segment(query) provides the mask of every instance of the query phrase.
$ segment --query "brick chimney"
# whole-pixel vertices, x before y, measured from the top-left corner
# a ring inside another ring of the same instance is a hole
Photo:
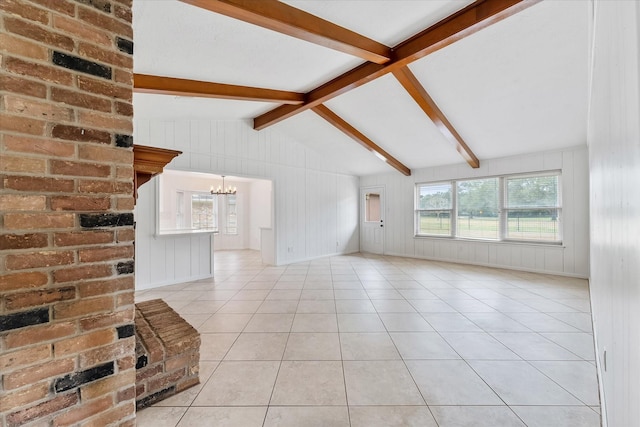
[[[132,63],[131,0],[0,0],[0,362],[1,388],[0,425],[16,426],[31,422],[41,425],[135,425],[135,369],[133,241]]]

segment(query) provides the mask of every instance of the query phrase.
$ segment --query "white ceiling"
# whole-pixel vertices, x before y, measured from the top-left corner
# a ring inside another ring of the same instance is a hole
[[[481,162],[486,159],[586,144],[588,36],[587,32],[589,3],[585,0],[566,1],[546,0],[411,64],[410,68]],[[360,59],[173,0],[134,0],[135,72],[232,84],[305,92],[362,63]],[[411,169],[465,162],[391,74],[326,102],[327,106]],[[352,0],[286,0],[285,2],[390,46],[394,45],[469,4],[468,0],[444,1]],[[360,176],[393,171],[390,167],[312,112],[308,111],[276,124],[275,128],[331,159],[346,172]],[[135,118],[248,119],[275,108],[276,104],[268,103],[142,94],[134,94]]]

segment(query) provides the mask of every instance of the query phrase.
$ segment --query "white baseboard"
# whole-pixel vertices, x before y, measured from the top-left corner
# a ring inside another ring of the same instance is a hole
[[[583,279],[587,279],[589,277],[581,274],[535,269],[527,268],[494,264],[459,260],[453,259],[433,257],[412,255],[393,253],[385,253],[384,255],[417,259],[427,260],[457,264],[470,265],[509,270],[535,273],[559,276],[570,277]]]
[[[153,289],[161,287],[168,286],[181,283],[186,283],[206,279],[213,278],[213,274],[207,274],[205,275],[195,276],[185,277],[187,278],[173,279],[167,280],[160,282],[152,283],[148,283],[140,286],[136,283],[135,291],[137,291]]]

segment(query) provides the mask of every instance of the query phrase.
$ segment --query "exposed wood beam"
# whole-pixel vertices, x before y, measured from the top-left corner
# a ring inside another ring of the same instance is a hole
[[[265,128],[323,103],[343,93],[363,85],[371,81],[405,66],[412,62],[438,50],[512,15],[517,13],[541,1],[542,0],[480,0],[467,7],[403,42],[393,48],[394,55],[393,59],[384,65],[367,63],[353,69],[322,85],[306,94],[306,100],[304,104],[296,106],[280,106],[255,118],[253,127],[257,130]]]
[[[274,102],[282,104],[291,104],[298,105],[304,103],[304,94],[300,93],[268,89],[208,82],[175,78],[142,74],[134,74],[134,92],[181,96],[214,98],[269,102]]]
[[[479,168],[479,160],[464,141],[415,76],[408,67],[404,67],[398,70],[394,70],[393,74],[415,101],[429,117],[447,139],[463,157],[472,168]]]
[[[406,176],[411,176],[411,170],[380,147],[327,107],[323,105],[318,105],[312,108],[313,111],[332,125],[360,144],[365,148],[373,153],[379,158]]]
[[[276,0],[180,0],[183,2],[278,32],[329,48],[353,55],[375,63],[387,63],[391,58],[391,49],[385,45],[299,9],[293,7]]]

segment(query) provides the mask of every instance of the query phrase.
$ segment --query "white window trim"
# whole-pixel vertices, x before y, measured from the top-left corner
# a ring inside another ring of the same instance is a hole
[[[452,180],[450,181],[439,181],[424,183],[417,183],[414,192],[414,237],[438,237],[449,238],[455,236],[455,222],[453,218],[456,208],[455,182]],[[445,185],[443,184],[449,185],[451,193],[451,207],[448,209],[418,209],[420,195],[419,192],[420,185]],[[450,230],[452,234],[451,235],[439,234],[418,234],[417,231],[419,228],[419,212],[449,212]]]
[[[200,196],[198,197],[207,196],[205,197],[211,196],[210,193],[199,191],[183,191],[189,195],[189,213],[190,229],[197,230],[210,230],[219,231],[219,205],[218,201],[214,198],[211,199],[213,204],[212,211],[213,223],[212,227],[198,227],[196,228],[193,222],[193,196]]]
[[[237,195],[227,195],[219,197],[224,197],[224,203],[220,203],[221,207],[220,206],[221,214],[221,218],[224,218],[223,234],[227,235],[234,236],[239,234],[238,207],[238,200]],[[229,207],[229,197],[235,197],[235,209],[236,221],[235,232],[229,232],[230,227],[229,224],[229,214],[230,216]]]

